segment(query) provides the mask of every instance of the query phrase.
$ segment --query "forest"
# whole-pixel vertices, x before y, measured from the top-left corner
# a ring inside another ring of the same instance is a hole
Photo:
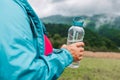
[[[94,23],[88,23],[90,24],[86,25],[86,27],[84,27],[85,33],[84,41],[85,45],[85,50],[91,51],[95,51],[96,53],[96,51],[107,52],[120,52],[120,30],[118,29],[107,27],[108,25],[109,27],[109,24],[105,24],[100,27],[99,30],[92,29],[94,28]],[[60,48],[62,44],[66,44],[67,39],[67,35],[69,27],[71,27],[71,25],[65,24],[59,24],[49,23],[45,23],[45,26],[47,30],[48,36],[50,39],[52,43],[54,48]],[[88,26],[92,26],[91,28],[87,27]]]

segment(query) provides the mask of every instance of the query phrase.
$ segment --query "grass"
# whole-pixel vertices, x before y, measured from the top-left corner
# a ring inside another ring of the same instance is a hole
[[[120,80],[120,61],[119,59],[115,59],[99,58],[93,58],[83,57],[85,58],[81,61],[80,66],[78,69],[66,68],[62,75],[61,76],[58,80]]]

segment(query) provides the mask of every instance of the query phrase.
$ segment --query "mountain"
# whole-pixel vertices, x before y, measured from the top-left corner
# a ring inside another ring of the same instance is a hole
[[[58,15],[55,15],[51,16],[45,17],[41,19],[44,23],[49,23],[62,24],[72,24],[73,18],[75,17],[66,16]],[[88,17],[86,16],[80,16],[86,18]]]
[[[85,24],[86,22],[85,26],[86,26],[93,29],[94,27],[95,31],[97,28],[98,30],[100,26],[105,24],[109,24],[109,26],[107,27],[112,28],[120,29],[120,16],[116,15],[101,14],[97,14],[99,15],[88,16],[84,15],[86,16],[79,16],[82,17],[85,19]],[[72,24],[72,21],[74,17],[64,16],[58,15],[55,15],[51,16],[45,17],[41,19],[44,23],[48,23],[63,24]]]
[[[100,36],[102,36],[109,39],[115,43],[119,48],[120,46],[120,16],[114,15],[98,14],[99,15],[87,16],[80,16],[83,17],[85,20],[85,26],[84,26],[85,28],[90,30],[94,32]],[[55,16],[51,16],[43,18],[42,17],[42,21],[45,23],[61,24],[70,24],[68,25],[72,24],[72,21],[73,17],[69,17],[58,15],[53,15]],[[59,30],[61,33],[62,31],[61,29],[61,31]],[[50,26],[50,24],[47,25]]]
[[[42,21],[45,23],[49,23],[62,24],[71,24],[72,20],[73,17],[67,17],[59,15],[52,15],[54,16],[50,16],[48,17],[42,18]]]

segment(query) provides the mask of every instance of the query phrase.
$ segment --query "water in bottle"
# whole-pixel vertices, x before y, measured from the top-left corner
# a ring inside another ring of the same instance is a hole
[[[82,42],[84,37],[85,31],[84,33],[83,24],[84,22],[83,18],[79,17],[75,17],[73,20],[73,25],[69,28],[68,33],[67,43],[68,45],[76,42]],[[75,62],[72,63],[72,65],[71,63],[69,67],[74,68],[78,68],[79,67],[79,63],[81,62],[77,61]]]

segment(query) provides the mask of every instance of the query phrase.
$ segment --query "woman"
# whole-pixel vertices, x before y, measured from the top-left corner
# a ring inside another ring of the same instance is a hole
[[[83,49],[84,43],[82,42],[80,42],[69,45],[64,45],[60,48],[62,49],[55,49],[53,50],[50,42],[45,33],[46,33],[44,26],[29,4],[28,4],[27,0],[1,0],[0,3],[0,38],[0,79],[3,80],[56,80],[61,74],[66,67],[74,61],[78,61],[82,59],[84,48]]]

